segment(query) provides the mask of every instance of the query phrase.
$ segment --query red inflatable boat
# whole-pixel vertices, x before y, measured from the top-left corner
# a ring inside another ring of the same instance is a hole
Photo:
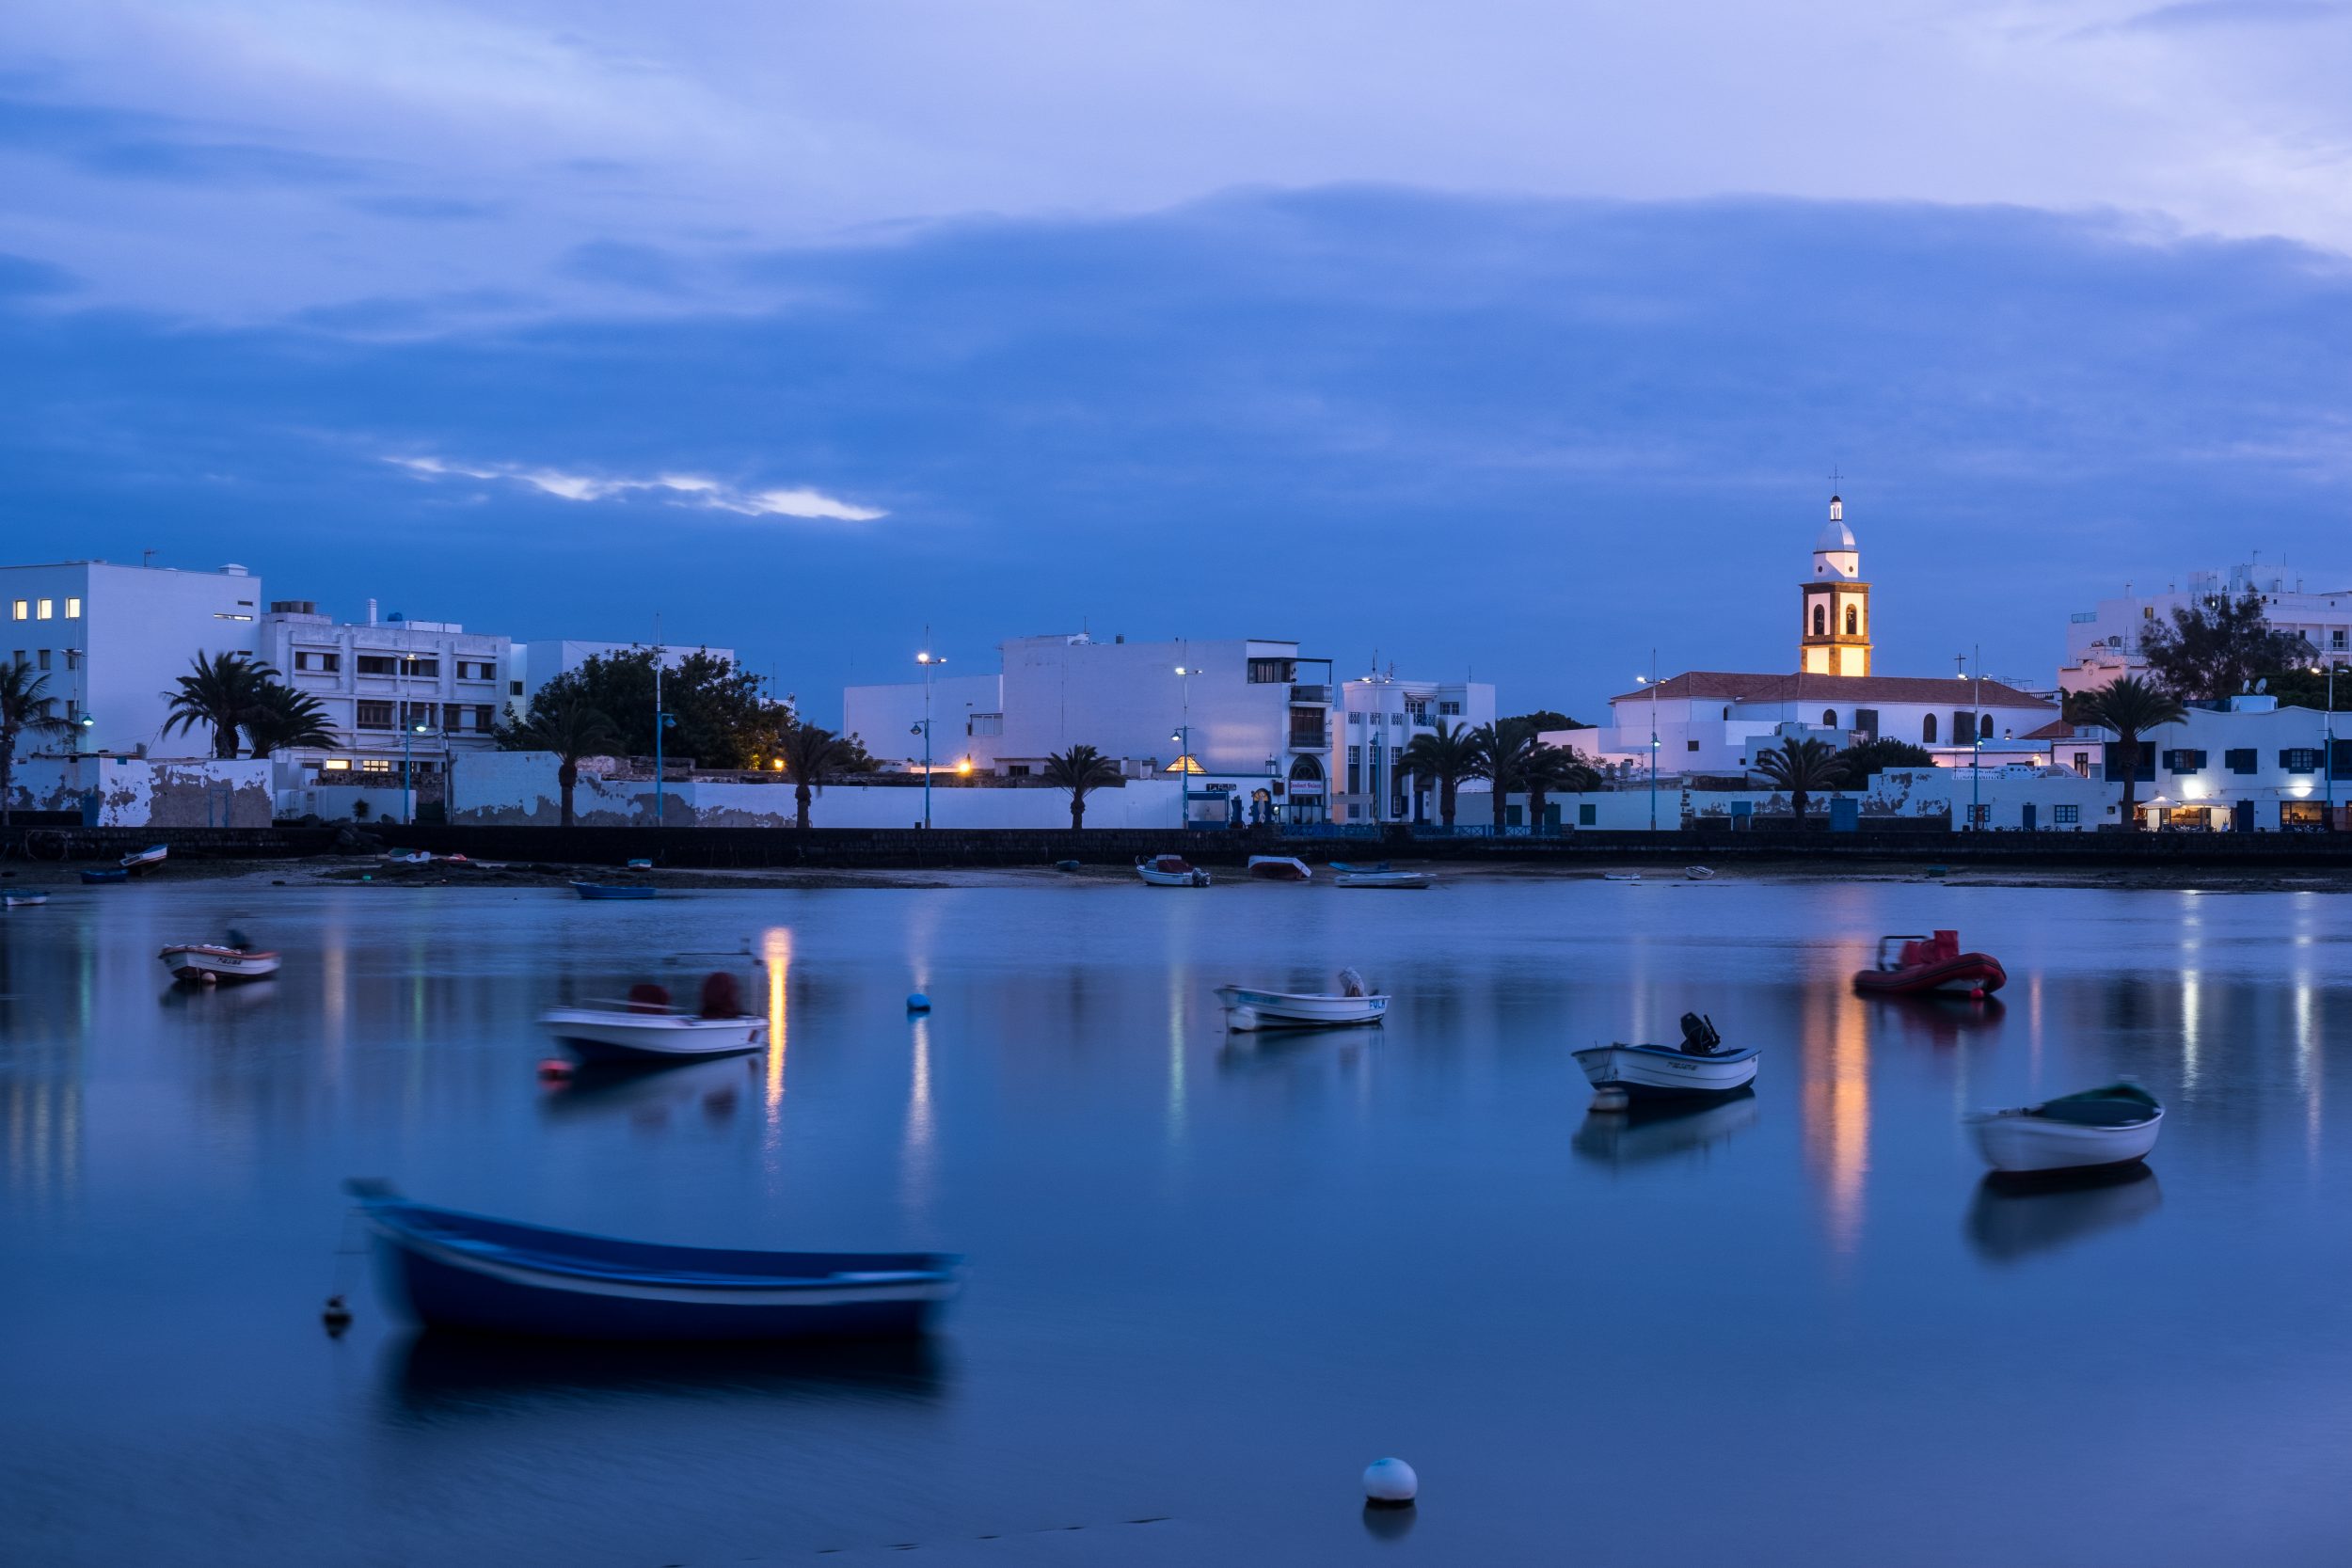
[[[2006,974],[1999,961],[1987,954],[1961,951],[1956,930],[1938,930],[1931,936],[1890,935],[1881,938],[1875,968],[1857,972],[1852,984],[1858,992],[1884,994],[1956,993],[1982,997],[1999,990],[2006,982]]]

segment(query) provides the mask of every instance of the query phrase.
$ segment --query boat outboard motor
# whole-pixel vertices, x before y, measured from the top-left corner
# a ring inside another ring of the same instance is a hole
[[[733,974],[723,971],[709,974],[702,983],[699,1000],[699,1016],[713,1019],[731,1019],[743,1016],[738,984]]]
[[[1369,995],[1365,980],[1358,970],[1351,966],[1341,970],[1338,976],[1343,996],[1354,998]]]
[[[1704,1055],[1712,1053],[1722,1043],[1720,1036],[1707,1016],[1694,1013],[1685,1012],[1680,1021],[1683,1037],[1682,1051],[1688,1054]]]

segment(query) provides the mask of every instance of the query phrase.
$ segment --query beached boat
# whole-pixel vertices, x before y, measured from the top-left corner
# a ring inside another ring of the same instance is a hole
[[[1435,879],[1430,873],[1420,871],[1397,871],[1384,869],[1374,871],[1352,871],[1341,873],[1334,878],[1335,886],[1344,888],[1425,889],[1433,884]]]
[[[1708,866],[1695,864],[1684,867],[1684,875],[1687,879],[1703,881],[1712,879],[1716,874],[1713,869]]]
[[[632,858],[626,862],[626,869],[646,870],[652,869],[653,863],[651,858]]]
[[[1082,863],[1075,858],[1057,860],[1053,864],[1056,870],[1065,873],[1076,873],[1082,869]]]
[[[1622,1090],[1630,1098],[1728,1094],[1751,1085],[1757,1070],[1757,1047],[1724,1050],[1708,1018],[1688,1012],[1682,1018],[1684,1040],[1680,1046],[1616,1043],[1574,1052],[1574,1057],[1595,1088]]]
[[[1161,855],[1137,862],[1136,868],[1140,878],[1150,885],[1168,887],[1204,887],[1210,885],[1210,875],[1176,855]]]
[[[1971,1112],[1963,1117],[1988,1164],[2003,1172],[2042,1172],[2119,1165],[2145,1159],[2156,1143],[2164,1112],[2156,1098],[2136,1083],[2125,1081],[2028,1106]]]
[[[420,849],[406,854],[387,854],[385,858],[389,863],[421,865],[431,863],[435,858],[430,852]]]
[[[1618,882],[1638,883],[1642,881],[1641,872],[1635,871],[1613,871],[1602,873],[1603,879]]]
[[[280,955],[274,951],[214,944],[179,944],[164,947],[158,956],[178,981],[206,985],[263,979],[277,973],[280,966]]]
[[[769,1035],[768,1019],[757,1016],[709,1017],[694,1014],[657,1012],[619,1004],[552,1008],[539,1016],[540,1027],[582,1062],[654,1062],[727,1054],[765,1049]]]
[[[1215,992],[1226,1010],[1227,1028],[1232,1031],[1246,1032],[1265,1028],[1351,1026],[1380,1023],[1391,998],[1385,994],[1372,994],[1356,970],[1341,971],[1341,990],[1334,993],[1281,993],[1228,985]]]
[[[581,898],[595,900],[647,899],[657,896],[658,888],[649,884],[602,884],[585,881],[573,881],[571,885]]]
[[[1873,968],[1858,972],[1853,978],[1854,989],[1862,993],[1901,995],[1938,992],[1983,997],[1998,990],[2006,982],[2006,973],[1998,960],[1981,952],[1961,952],[1957,930],[1937,930],[1931,936],[1892,935],[1881,937]]]
[[[9,909],[40,907],[49,902],[49,895],[45,893],[32,894],[10,894],[0,897],[0,906]]]
[[[1328,863],[1329,869],[1336,873],[1347,874],[1386,872],[1391,870],[1391,863],[1385,861],[1370,863],[1353,863],[1334,860]]]
[[[114,883],[127,881],[131,873],[125,868],[83,869],[79,874],[81,881],[86,884]]]
[[[1311,879],[1311,870],[1303,861],[1295,857],[1252,855],[1247,861],[1247,874],[1253,879],[1304,883]]]
[[[405,1200],[382,1181],[346,1183],[372,1225],[385,1291],[428,1327],[505,1335],[594,1340],[728,1340],[919,1334],[961,1288],[961,1258],[938,1253],[792,1252],[691,1247],[628,1241],[468,1214]]]
[[[151,871],[161,866],[168,857],[168,847],[159,845],[121,857],[119,865],[126,874]]]

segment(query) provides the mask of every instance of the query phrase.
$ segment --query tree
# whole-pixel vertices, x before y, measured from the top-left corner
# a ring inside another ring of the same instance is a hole
[[[840,771],[849,752],[841,736],[812,723],[795,723],[781,736],[774,753],[784,762],[787,774],[794,782],[798,829],[803,832],[809,830],[812,791],[830,773]]]
[[[2136,788],[2142,733],[2186,718],[2182,702],[2166,689],[2127,675],[2090,693],[2086,709],[2091,721],[2115,731],[2123,784],[2121,809],[2122,821],[2127,830],[2137,830]]]
[[[1117,765],[1089,745],[1079,744],[1061,753],[1047,755],[1042,776],[1048,784],[1070,791],[1073,830],[1082,829],[1086,797],[1095,789],[1118,784],[1121,776]]]
[[[1464,725],[1438,718],[1430,731],[1416,736],[1404,751],[1400,765],[1416,778],[1437,784],[1440,822],[1450,829],[1454,823],[1458,784],[1463,779],[1480,776],[1477,736]]]
[[[1790,792],[1792,810],[1801,828],[1805,819],[1811,792],[1835,789],[1845,780],[1844,759],[1825,742],[1817,739],[1790,737],[1778,749],[1762,752],[1756,759],[1756,768],[1777,786]]]
[[[2140,644],[2153,683],[2187,702],[2216,701],[2239,693],[2256,680],[2284,670],[2307,667],[2315,657],[2309,642],[2297,634],[2276,630],[2268,625],[2262,595],[2250,590],[2234,600],[2214,594],[2193,608],[2172,610],[2170,626],[2150,625],[2141,632]]]
[[[579,780],[579,763],[583,756],[606,754],[612,751],[620,736],[611,718],[575,696],[561,696],[547,705],[534,699],[532,705],[532,719],[522,725],[498,730],[496,738],[502,749],[548,752],[556,755],[560,803],[559,825],[566,829],[575,825],[574,793]]]
[[[0,666],[0,826],[9,823],[15,753],[21,734],[52,735],[70,730],[70,721],[52,716],[48,706],[55,700],[47,695],[48,674],[37,672],[20,659]]]
[[[1475,775],[1490,781],[1492,823],[1498,831],[1505,824],[1507,792],[1523,786],[1523,773],[1531,756],[1540,745],[1534,730],[1522,719],[1506,719],[1481,727],[1474,733],[1477,765]]]
[[[214,733],[214,756],[231,760],[239,754],[238,731],[263,704],[265,688],[277,679],[277,671],[240,651],[193,657],[191,673],[176,677],[176,690],[169,693],[168,714],[161,732],[166,735],[209,725]]]
[[[329,727],[327,712],[318,699],[273,679],[264,683],[243,725],[250,742],[252,758],[267,758],[277,750],[302,747],[335,747],[340,741]]]
[[[660,706],[674,720],[660,742],[665,756],[690,757],[702,767],[748,769],[780,754],[784,736],[798,721],[789,704],[771,701],[763,693],[763,680],[723,657],[696,649],[662,668]],[[656,652],[647,646],[595,656],[547,682],[533,696],[529,721],[537,723],[542,706],[576,701],[608,716],[616,732],[612,749],[633,755],[651,755],[655,749]]]
[[[1895,738],[1883,736],[1851,747],[1839,754],[1847,781],[1858,786],[1870,776],[1890,768],[1927,768],[1934,766],[1932,755],[1923,747]]]
[[[1599,775],[1574,748],[1540,743],[1528,755],[1522,768],[1522,781],[1529,796],[1529,820],[1538,832],[1545,825],[1549,794],[1554,791],[1579,792],[1597,787]]]
[[[1528,724],[1539,733],[1588,727],[1555,710],[1537,710],[1517,717],[1517,721]]]

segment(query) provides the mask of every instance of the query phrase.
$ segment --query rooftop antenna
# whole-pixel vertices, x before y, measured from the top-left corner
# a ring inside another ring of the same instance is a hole
[[[153,555],[158,552],[151,548],[142,550],[142,568],[151,567],[151,562]]]

